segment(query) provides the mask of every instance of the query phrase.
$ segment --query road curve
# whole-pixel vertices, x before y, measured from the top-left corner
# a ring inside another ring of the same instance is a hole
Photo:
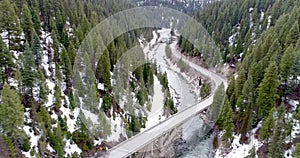
[[[138,134],[110,149],[105,157],[114,158],[120,158],[127,157],[146,146],[150,142],[154,140],[162,135],[168,131],[172,130],[175,127],[181,124],[189,119],[212,104],[213,100],[213,95],[216,91],[219,85],[224,84],[225,90],[227,87],[227,82],[225,78],[198,65],[187,60],[182,54],[177,51],[175,45],[172,49],[172,55],[177,58],[182,58],[183,61],[189,64],[189,66],[195,69],[195,70],[211,79],[214,84],[212,92],[210,96],[198,103],[183,110],[183,111],[179,112],[174,115],[163,121],[159,124],[143,132]]]

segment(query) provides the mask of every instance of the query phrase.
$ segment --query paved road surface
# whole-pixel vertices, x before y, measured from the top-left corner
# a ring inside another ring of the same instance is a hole
[[[203,100],[199,103],[195,105],[191,106],[184,110],[176,114],[157,125],[143,132],[138,134],[110,149],[107,157],[114,158],[120,158],[129,156],[145,146],[149,143],[165,133],[170,130],[184,122],[194,116],[201,111],[205,109],[212,104],[213,100],[213,95],[219,85],[224,84],[225,88],[227,88],[227,84],[226,79],[204,68],[189,61],[178,52],[175,48],[171,46],[172,50],[173,56],[177,58],[181,58],[193,68],[203,75],[209,77],[214,83],[214,88],[211,95],[207,98]]]

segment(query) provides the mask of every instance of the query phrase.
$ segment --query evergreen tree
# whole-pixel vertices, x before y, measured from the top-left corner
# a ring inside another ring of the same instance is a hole
[[[42,62],[42,55],[41,44],[38,36],[36,32],[33,32],[32,37],[31,49],[35,57],[35,65],[37,65],[37,67],[41,66]]]
[[[104,83],[105,86],[107,90],[110,90],[111,88],[111,83],[110,79],[111,77],[110,72],[110,68],[111,68],[109,55],[108,50],[105,50],[101,56],[98,63],[96,71],[96,76],[99,82]]]
[[[12,89],[9,85],[5,84],[1,93],[0,115],[0,125],[5,134],[6,134],[10,137],[16,139],[20,136],[21,132],[19,128],[21,128],[23,124],[24,118],[24,108],[22,104],[19,96],[16,91]]]
[[[298,21],[296,21],[290,30],[287,35],[286,40],[285,46],[287,47],[291,45],[295,46],[297,42],[297,41],[299,38],[299,26]]]
[[[51,36],[53,40],[52,49],[53,47],[54,53],[54,61],[57,62],[59,61],[59,42],[57,38],[57,34],[55,30],[52,30],[51,35]]]
[[[72,67],[69,57],[67,53],[67,50],[64,48],[63,47],[61,54],[61,59],[62,57],[61,63],[63,71],[63,74],[64,72],[66,78],[65,81],[67,83],[67,87],[71,87],[71,83],[72,71]]]
[[[253,79],[250,75],[244,85],[242,97],[244,99],[243,101],[243,105],[244,111],[242,111],[239,113],[239,117],[242,121],[241,132],[241,141],[246,140],[247,130],[248,132],[251,128],[253,123],[252,122],[253,117],[256,117],[256,115],[253,115],[253,111],[255,111],[253,105],[255,93],[255,89],[253,83]]]
[[[41,108],[37,115],[38,115],[38,120],[40,123],[41,127],[43,131],[46,136],[50,133],[52,128],[51,127],[51,118],[50,114],[49,114],[44,106],[41,106]]]
[[[269,50],[268,55],[267,55],[270,59],[270,61],[275,61],[277,65],[279,65],[281,60],[282,54],[282,49],[278,40],[279,39],[275,39]]]
[[[8,79],[7,74],[9,70],[15,67],[15,66],[12,60],[13,59],[12,54],[11,54],[6,46],[6,45],[2,40],[1,35],[0,38],[0,63],[1,73],[0,71],[1,82],[4,83],[5,81],[8,82]]]
[[[34,95],[33,94],[33,87],[35,86],[37,74],[37,69],[35,63],[35,58],[33,53],[31,49],[30,50],[28,46],[26,43],[25,53],[24,51],[23,58],[23,69],[21,69],[21,71],[23,79],[23,84],[25,89],[22,91],[25,93],[29,92],[30,96]]]
[[[68,48],[70,43],[70,39],[69,39],[67,31],[66,32],[65,28],[61,34],[60,42],[62,43],[65,48]]]
[[[222,110],[218,123],[219,121],[222,125],[222,127],[225,131],[225,132],[222,137],[229,145],[233,137],[234,128],[233,119],[233,111],[231,106],[227,99],[223,105]]]
[[[291,77],[292,75],[293,84],[296,84],[298,83],[299,86],[300,84],[299,84],[300,82],[298,78],[296,77],[300,76],[300,49],[296,51],[295,56],[294,62],[291,67],[290,72]],[[293,86],[295,85],[291,85]]]
[[[89,109],[90,111],[94,113],[98,113],[99,111],[98,112],[99,101],[97,93],[96,85],[94,84],[92,84],[88,86],[88,91],[86,95],[85,102],[84,100],[85,107]]]
[[[47,96],[49,93],[49,91],[48,87],[46,83],[46,79],[42,71],[40,69],[39,71],[39,78],[40,80],[39,89],[40,87],[39,92],[39,98],[42,104],[43,103],[44,103],[48,101],[48,96]]]
[[[29,44],[31,44],[31,40],[33,39],[32,37],[34,29],[33,25],[32,16],[30,11],[26,3],[24,5],[23,3],[22,12],[22,21],[21,19],[22,23],[21,22],[22,26],[22,27],[25,34],[25,37]]]
[[[20,46],[21,39],[20,38],[21,34],[21,30],[18,17],[16,13],[14,7],[15,9],[14,3],[12,3],[8,0],[2,0],[0,4],[0,33],[4,32],[2,31],[7,31],[6,39],[8,40],[9,50],[12,50],[19,51],[21,47]]]
[[[111,133],[111,128],[109,122],[107,121],[105,115],[106,117],[105,113],[101,112],[99,112],[98,117],[100,122],[100,126],[99,129],[100,127],[101,136],[104,136],[105,137],[110,135]]]
[[[64,148],[63,137],[63,133],[62,133],[60,125],[58,124],[56,129],[55,129],[53,134],[54,136],[54,148],[59,158],[60,156],[60,158],[64,157]]]
[[[290,72],[290,71],[295,59],[294,58],[294,54],[292,46],[291,47],[290,45],[284,53],[281,60],[280,69],[281,79],[284,84],[284,97],[286,100],[287,90],[287,86],[288,88],[287,82]]]
[[[68,48],[68,54],[72,67],[74,65],[76,54],[76,52],[73,42],[71,42]]]
[[[273,127],[275,128],[272,137],[268,151],[269,151],[268,155],[269,157],[284,158],[284,153],[285,149],[283,148],[282,148],[285,144],[284,121],[285,108],[283,104],[278,110],[277,112],[276,125]],[[279,111],[280,110],[282,111]]]
[[[209,95],[211,92],[211,87],[210,83],[204,82],[200,90],[200,95],[202,98],[206,98],[208,95],[209,97]]]
[[[234,111],[235,109],[235,102],[236,104],[235,99],[235,92],[234,94],[235,86],[235,79],[233,75],[231,78],[227,89],[226,92],[228,99],[229,100],[231,105],[233,108]]]
[[[213,102],[211,106],[211,112],[210,117],[212,121],[216,122],[219,116],[221,108],[224,103],[225,94],[224,90],[224,86],[223,84],[219,86],[216,91],[213,98]]]
[[[240,55],[238,54],[242,53],[243,49],[242,40],[240,36],[239,36],[236,47],[235,46],[235,51],[236,55]]]
[[[262,141],[263,140],[267,142],[267,144],[269,143],[269,139],[272,135],[274,126],[275,126],[274,120],[274,116],[273,116],[276,110],[274,109],[276,108],[272,108],[272,109],[269,113],[267,118],[263,121],[262,128],[260,130],[259,137]]]
[[[39,5],[39,1],[37,0],[30,0],[31,7],[31,11],[33,26],[35,31],[39,36],[41,33],[40,31],[41,27],[41,22],[39,12],[40,10]]]
[[[260,85],[259,84],[258,93],[258,97],[256,101],[256,106],[258,107],[260,118],[263,118],[267,116],[271,108],[275,106],[275,100],[277,96],[276,90],[277,90],[278,85],[277,72],[277,68],[275,62],[271,62],[265,73],[264,78]]]
[[[61,92],[60,88],[56,85],[55,84],[54,91],[54,95],[55,101],[54,106],[55,104],[55,110],[58,112],[61,106],[61,102],[62,104],[61,99],[62,99]]]
[[[103,98],[103,102],[101,106],[102,111],[107,114],[108,113],[112,106],[112,100],[111,96],[107,93],[106,93]]]
[[[82,30],[83,34],[87,34],[85,33],[89,32],[90,28],[90,24],[85,14],[84,14],[82,18],[82,23],[81,21],[82,26]]]
[[[239,71],[239,75],[236,81],[235,88],[235,94],[236,96],[240,96],[242,93],[243,86],[246,80],[246,74],[244,69],[243,68]]]

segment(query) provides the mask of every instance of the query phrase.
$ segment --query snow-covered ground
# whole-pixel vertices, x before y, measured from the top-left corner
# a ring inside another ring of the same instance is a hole
[[[163,110],[164,104],[163,106],[164,100],[164,94],[162,91],[162,86],[156,76],[154,78],[154,93],[152,105],[150,112],[148,112],[148,120],[146,123],[146,128],[141,129],[141,133],[142,132],[156,125],[161,121],[165,119],[164,115],[163,117],[164,108]]]
[[[232,149],[229,154],[224,155],[221,153],[221,149],[218,149],[216,152],[215,158],[243,158],[249,155],[250,155],[250,150],[254,147],[255,147],[255,151],[257,151],[259,147],[260,147],[264,144],[263,143],[259,141],[259,140],[255,138],[255,134],[257,130],[261,127],[261,123],[259,123],[257,127],[252,130],[251,129],[250,139],[250,143],[248,144],[240,144],[239,140],[240,140],[241,135],[236,135],[232,136],[234,137],[233,141],[231,145],[231,149]]]
[[[64,140],[65,142],[66,143],[64,148],[65,154],[64,156],[66,157],[70,156],[75,153],[77,152],[79,155],[82,151],[73,141],[72,144],[70,140],[66,140],[66,139]]]
[[[165,28],[153,32],[153,38],[148,45],[145,46],[141,44],[146,55],[149,59],[156,62],[159,68],[159,71],[163,73],[166,72],[169,84],[170,92],[176,107],[179,111],[183,109],[196,103],[195,96],[191,91],[191,87],[189,82],[187,80],[188,76],[181,73],[179,68],[175,65],[172,64],[166,56],[165,51],[166,43],[159,43],[157,42],[167,41],[171,36],[171,29]],[[161,89],[161,84],[160,86],[157,79],[155,76],[154,95],[151,111],[148,114],[148,120],[146,123],[146,128],[141,130],[143,131],[157,124],[165,119],[162,115],[163,109],[163,94],[160,89]],[[176,49],[176,42],[175,42],[169,46],[174,48],[171,49]]]
[[[41,135],[36,135],[34,134],[34,130],[32,129],[33,128],[27,125],[26,124],[23,128],[23,129],[27,135],[28,137],[29,135],[30,141],[30,147],[31,147],[30,151],[26,152],[23,152],[23,154],[27,157],[33,157],[30,154],[31,149],[32,150],[36,150],[34,151],[38,152],[38,141],[41,137]]]
[[[121,135],[125,137],[126,138],[128,138],[126,132],[126,130],[124,126],[123,120],[122,120],[120,115],[117,115],[115,119],[111,118],[110,122],[111,124],[111,134],[106,140],[106,141],[111,142],[118,142],[120,138]]]

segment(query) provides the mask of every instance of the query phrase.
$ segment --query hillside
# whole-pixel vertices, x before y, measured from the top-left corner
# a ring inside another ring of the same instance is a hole
[[[194,17],[207,31],[194,33],[198,28],[189,25],[186,34],[204,43],[199,50],[184,37],[178,34],[177,44],[166,46],[166,53],[177,49],[191,61],[218,73],[226,71],[229,82],[221,112],[214,127],[215,141],[215,157],[300,157],[300,0],[267,0],[263,1],[245,0],[230,0],[224,1],[204,0],[136,0],[132,1],[122,0],[64,0],[60,1],[46,0],[0,0],[0,157],[88,157],[97,152],[103,155],[110,148],[144,130],[154,126],[163,120],[178,112],[180,96],[169,84],[174,81],[166,74],[157,63],[148,63],[145,52],[157,55],[157,50],[151,50],[154,43],[161,43],[177,31],[172,28],[163,28],[166,32],[167,37],[159,37],[158,28],[143,28],[126,32],[109,42],[113,35],[112,31],[98,32],[92,30],[104,19],[120,11],[139,6],[160,6],[173,8]],[[187,90],[197,91],[195,100],[200,100],[210,95],[212,87],[209,80],[183,73],[189,67],[180,59],[177,63],[182,76],[191,80],[188,84],[193,87]],[[207,32],[220,49],[220,54],[208,38]],[[165,19],[166,26],[171,26],[176,19]],[[151,111],[152,102],[159,111]],[[155,116],[156,120],[149,120],[149,115]],[[149,51],[137,46],[144,45]],[[173,60],[162,57],[162,61]],[[122,18],[119,22],[129,20]],[[131,56],[125,53],[132,51]]]
[[[106,150],[117,143],[132,136],[145,127],[148,112],[151,107],[153,93],[154,73],[155,69],[150,64],[137,67],[146,57],[133,56],[123,62],[137,69],[127,68],[125,72],[127,76],[123,78],[124,85],[115,86],[117,78],[113,73],[117,64],[117,60],[124,53],[138,43],[138,37],[143,33],[145,38],[151,38],[151,29],[136,30],[126,33],[115,39],[112,43],[104,43],[106,38],[110,35],[109,30],[106,34],[94,35],[95,39],[86,39],[91,29],[106,17],[134,6],[125,1],[114,1],[106,0],[96,1],[92,0],[86,1],[71,1],[33,0],[27,1],[1,0],[0,5],[0,85],[1,95],[0,105],[1,149],[1,156],[8,157],[84,157],[100,148]],[[97,61],[89,54],[80,54],[83,49],[102,54]],[[164,108],[166,115],[175,113],[175,109],[167,110],[171,104],[166,104]],[[113,87],[125,88],[118,95]],[[81,61],[84,61],[85,72],[81,71]],[[81,42],[88,41],[88,46]],[[150,36],[146,36],[148,31]],[[89,76],[92,72],[93,76]]]
[[[248,156],[269,157],[299,157],[299,123],[300,75],[300,38],[299,26],[300,18],[299,1],[280,1],[282,0],[256,1],[247,0],[241,1],[233,1],[216,2],[195,14],[195,18],[199,20],[212,36],[221,49],[224,64],[229,66],[232,72],[231,78],[222,112],[217,123],[216,130],[218,133],[218,138],[216,141],[217,153],[216,157],[244,157]],[[202,61],[203,52],[199,52],[187,41],[183,38],[178,44],[184,54],[195,57],[198,60]]]
[[[200,9],[204,8],[215,1],[216,0],[131,0],[139,6],[141,7],[144,6],[158,6],[172,8],[185,13],[191,14]]]

